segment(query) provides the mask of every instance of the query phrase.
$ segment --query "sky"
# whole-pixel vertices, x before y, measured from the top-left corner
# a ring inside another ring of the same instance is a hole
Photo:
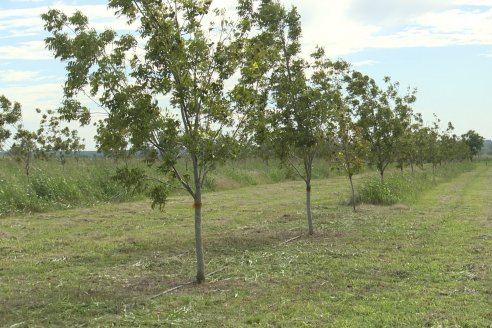
[[[303,27],[303,46],[307,54],[314,50],[316,46],[323,46],[332,59],[341,58],[350,62],[358,70],[370,76],[382,84],[383,76],[390,76],[393,81],[399,81],[403,93],[408,87],[417,89],[417,100],[413,107],[415,111],[421,113],[428,124],[432,122],[434,113],[439,117],[443,130],[449,121],[453,123],[456,134],[461,135],[472,128],[487,139],[492,138],[492,0],[325,0],[282,0],[287,6],[295,5],[301,14]],[[44,110],[58,108],[62,99],[62,89],[65,78],[64,66],[45,48],[43,39],[49,35],[44,30],[40,15],[50,8],[57,8],[68,14],[79,9],[87,15],[92,26],[98,29],[112,28],[121,33],[129,32],[129,28],[123,20],[116,20],[112,12],[106,9],[107,0],[1,0],[0,5],[0,94],[22,104],[24,120],[27,127],[35,128],[40,120],[34,109],[39,108]],[[94,128],[85,128],[78,131],[86,140],[86,149],[95,149],[93,140]],[[213,6],[234,8],[235,0],[214,0]]]

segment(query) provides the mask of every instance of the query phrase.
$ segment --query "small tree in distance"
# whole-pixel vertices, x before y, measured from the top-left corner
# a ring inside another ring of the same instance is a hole
[[[9,155],[19,162],[23,164],[24,168],[24,172],[27,178],[28,182],[30,181],[31,165],[34,157],[44,157],[44,154],[40,148],[39,137],[37,133],[24,128],[22,125],[19,125],[15,134],[13,137],[13,142],[12,146],[9,151]]]
[[[2,111],[0,114],[0,150],[3,150],[4,144],[10,137],[12,137],[10,146],[8,151],[8,155],[12,156],[14,159],[23,164],[23,169],[28,181],[30,180],[31,165],[33,157],[41,155],[42,153],[39,147],[39,137],[37,133],[27,130],[22,123],[22,108],[20,103],[16,102],[13,103],[3,95],[0,98],[0,107]],[[12,131],[15,131],[14,135],[12,136]]]
[[[46,153],[47,156],[55,156],[62,165],[64,167],[66,163],[66,155],[75,154],[81,151],[85,148],[83,141],[78,135],[77,130],[71,130],[68,126],[62,127],[62,121],[59,116],[56,116],[54,111],[49,110],[42,115],[40,126],[37,132],[39,142],[41,145],[42,151]],[[41,113],[39,109],[36,112]]]
[[[468,132],[462,135],[462,138],[467,145],[468,145],[470,152],[470,161],[473,161],[473,157],[478,155],[480,152],[484,144],[485,139],[476,132],[473,130],[469,130]]]
[[[22,116],[21,105],[17,102],[12,103],[10,100],[3,95],[0,95],[0,110],[1,108],[0,117],[0,150],[3,150],[4,144],[11,136],[12,133],[9,127],[12,128],[21,120]]]
[[[348,99],[347,86],[350,80],[351,70],[350,64],[342,60],[333,62],[325,57],[324,52],[320,49],[317,54],[316,59],[316,65],[314,66],[313,79],[315,86],[325,100],[325,104],[329,107],[329,120],[331,124],[327,125],[329,129],[326,136],[330,142],[334,144],[336,154],[335,158],[343,169],[350,182],[351,190],[351,198],[350,203],[356,212],[356,200],[353,179],[354,174],[358,174],[365,164],[367,159],[368,143],[364,140],[361,127],[357,125],[354,119],[355,117],[354,108],[349,106],[350,103]]]
[[[356,211],[356,202],[355,191],[353,181],[353,175],[359,173],[365,165],[369,147],[367,141],[363,139],[362,130],[352,119],[350,109],[346,106],[342,106],[335,114],[335,120],[337,124],[336,137],[337,144],[339,149],[337,153],[337,159],[341,164],[349,180],[351,188],[351,202],[354,212]]]

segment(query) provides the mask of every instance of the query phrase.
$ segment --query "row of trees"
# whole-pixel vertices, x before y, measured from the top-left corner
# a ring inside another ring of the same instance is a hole
[[[117,176],[126,184],[148,189],[156,206],[164,204],[173,179],[193,197],[195,217],[195,242],[198,283],[205,281],[205,266],[202,242],[202,190],[207,175],[217,164],[236,156],[242,142],[250,143],[267,153],[275,153],[304,179],[306,188],[306,209],[309,234],[314,232],[310,203],[313,160],[323,154],[334,154],[345,169],[351,184],[353,176],[368,162],[377,168],[383,182],[385,169],[391,164],[421,166],[427,161],[436,165],[444,160],[460,160],[471,155],[464,147],[465,139],[453,136],[451,127],[442,135],[437,126],[425,127],[421,116],[413,112],[411,107],[415,100],[415,90],[408,90],[402,95],[397,84],[386,77],[383,88],[369,77],[352,69],[348,62],[328,60],[322,48],[316,48],[307,59],[301,43],[302,32],[299,15],[295,7],[287,9],[277,0],[238,0],[236,18],[228,19],[224,10],[211,9],[211,1],[169,0],[110,0],[108,5],[120,18],[139,27],[136,31],[121,36],[111,29],[99,32],[89,26],[88,19],[79,11],[69,17],[56,9],[41,15],[50,34],[45,43],[55,57],[66,63],[67,77],[64,89],[64,105],[58,111],[61,119],[89,124],[92,112],[79,101],[79,96],[89,96],[107,111],[107,118],[99,121],[96,139],[101,150],[114,153],[128,150],[145,154],[147,163],[155,165],[162,179],[148,179],[142,171],[126,167],[119,170]],[[179,159],[187,157],[192,164],[189,170],[178,165]]]

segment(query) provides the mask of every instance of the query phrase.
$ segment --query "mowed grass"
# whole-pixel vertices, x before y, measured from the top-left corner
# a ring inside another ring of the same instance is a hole
[[[211,273],[203,285],[188,284],[181,288],[165,293],[169,289],[192,281],[195,273],[192,199],[184,196],[172,197],[164,212],[152,211],[148,202],[123,203],[19,217],[9,217],[0,219],[0,326],[29,327],[162,327],[245,327],[489,327],[492,323],[492,282],[490,270],[492,242],[492,167],[481,166],[424,192],[416,203],[385,206],[362,205],[357,213],[339,203],[348,193],[348,181],[342,177],[314,181],[312,190],[315,236],[306,235],[303,182],[293,181],[205,194],[204,200],[203,227],[207,273]]]

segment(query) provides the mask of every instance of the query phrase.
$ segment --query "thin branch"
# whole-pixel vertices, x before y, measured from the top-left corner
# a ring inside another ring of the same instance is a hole
[[[283,245],[298,239],[302,237],[302,235],[298,235],[298,236],[293,237],[287,240],[280,243],[279,246],[282,245]]]
[[[292,168],[293,167],[297,174],[307,183],[307,179],[306,178],[299,170],[295,164],[296,163],[293,163],[291,159],[287,156],[287,160],[289,164],[290,164]]]
[[[163,295],[171,292],[189,285],[191,285],[195,283],[195,281],[190,281],[174,287],[155,295],[150,298],[153,299],[159,297]],[[225,270],[225,268],[221,268],[206,275],[208,277],[213,275],[217,273]]]
[[[196,282],[195,281],[192,281],[176,286],[165,291],[155,295],[150,298],[152,299],[156,298],[158,297],[176,290],[192,284]]]
[[[184,180],[177,169],[174,165],[172,165],[172,169],[175,176],[182,185],[188,192],[192,197],[195,197],[195,193],[191,188],[189,184]]]

